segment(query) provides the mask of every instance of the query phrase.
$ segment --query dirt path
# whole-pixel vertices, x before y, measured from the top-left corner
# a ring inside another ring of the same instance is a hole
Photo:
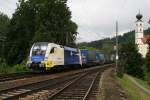
[[[119,86],[115,80],[114,78],[114,74],[115,72],[113,68],[109,68],[111,69],[106,70],[103,74],[101,79],[100,88],[101,89],[100,98],[99,100],[127,100],[127,97],[125,93]]]

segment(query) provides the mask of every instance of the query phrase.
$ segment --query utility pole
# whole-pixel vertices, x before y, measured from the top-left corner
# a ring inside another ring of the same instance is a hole
[[[119,59],[118,54],[118,21],[116,21],[116,71],[117,73],[118,65],[118,57]]]

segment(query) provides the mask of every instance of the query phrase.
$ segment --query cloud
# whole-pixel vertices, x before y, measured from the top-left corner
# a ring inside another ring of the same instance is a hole
[[[144,17],[143,19],[145,23],[145,27],[146,29],[148,25],[147,22],[150,16],[148,9],[150,9],[150,5],[149,7],[150,1],[148,0],[69,0],[68,3],[68,7],[69,5],[71,12],[72,10],[72,20],[76,22],[77,23],[79,27],[78,29],[79,35],[78,34],[79,39],[77,40],[78,42],[85,41],[91,41],[103,38],[104,37],[110,37],[115,35],[115,23],[117,19],[119,23],[119,31],[121,35],[123,33],[121,32],[125,32],[129,31],[134,30],[134,27],[136,19],[135,17],[139,10],[140,9]]]
[[[123,31],[124,32],[134,30],[136,18],[135,17],[139,10],[140,8],[140,10],[144,17],[143,16],[143,20],[145,23],[145,28],[149,27],[147,23],[150,18],[150,12],[149,14],[150,5],[149,7],[150,1],[150,0],[68,0],[67,4],[72,12],[72,20],[77,23],[79,35],[78,34],[77,40],[78,42],[87,41],[92,41],[106,37],[111,37],[115,35],[115,23],[117,19],[119,23],[119,31],[121,35]],[[16,8],[16,4],[18,0],[0,0],[0,11],[5,13],[6,14],[11,17],[12,15],[12,13],[14,13]]]
[[[0,12],[2,12],[6,14],[10,17],[12,17],[12,13],[14,13],[16,8],[17,8],[16,4],[18,0],[0,0]]]

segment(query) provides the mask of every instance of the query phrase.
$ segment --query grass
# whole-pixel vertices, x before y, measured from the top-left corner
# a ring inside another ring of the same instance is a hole
[[[150,85],[148,85],[148,82],[144,80],[139,79],[135,77],[133,77],[138,83],[147,89],[149,89],[150,91]]]
[[[123,75],[125,76],[122,78],[118,78],[117,76],[117,79],[122,88],[126,91],[128,96],[129,100],[150,100],[150,95],[148,94],[147,94],[139,88],[131,81],[128,79],[127,75]]]

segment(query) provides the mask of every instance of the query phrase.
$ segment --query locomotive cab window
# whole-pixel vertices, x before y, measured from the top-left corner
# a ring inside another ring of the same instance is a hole
[[[71,56],[73,56],[73,52],[71,50],[70,55]]]
[[[32,55],[37,56],[41,55],[45,55],[47,47],[47,44],[42,43],[38,43],[34,45],[32,51]]]
[[[54,53],[55,49],[55,47],[53,47],[50,52],[51,54]]]
[[[56,53],[57,49],[56,47],[53,47],[50,52],[51,53],[49,54]]]
[[[74,52],[74,55],[77,55],[75,56],[79,55],[79,52]]]

